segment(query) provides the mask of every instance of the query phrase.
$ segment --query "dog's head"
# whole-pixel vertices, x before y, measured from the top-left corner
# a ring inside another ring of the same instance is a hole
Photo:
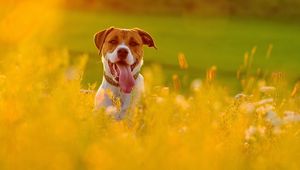
[[[106,29],[95,34],[94,40],[97,47],[101,56],[102,54],[102,60],[105,74],[111,78],[118,83],[123,92],[130,93],[134,85],[134,75],[138,73],[143,63],[143,45],[147,45],[148,47],[152,47],[156,48],[153,40],[151,36],[146,32],[142,30],[137,28],[131,29],[122,29],[110,27],[111,28]]]

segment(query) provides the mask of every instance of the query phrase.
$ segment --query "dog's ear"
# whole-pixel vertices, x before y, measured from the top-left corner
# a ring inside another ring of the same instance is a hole
[[[99,54],[101,54],[102,48],[105,41],[105,39],[110,32],[115,28],[113,27],[109,27],[111,28],[108,28],[104,30],[97,32],[94,36],[94,40],[95,44],[99,51]]]
[[[156,49],[158,48],[156,47],[153,39],[150,34],[145,31],[142,30],[138,28],[134,28],[135,32],[136,30],[142,39],[143,43],[143,44],[147,45],[149,47],[154,47]]]

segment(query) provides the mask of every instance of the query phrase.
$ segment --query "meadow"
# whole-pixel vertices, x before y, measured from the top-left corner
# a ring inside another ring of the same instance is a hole
[[[65,169],[150,169],[287,169],[299,169],[300,147],[299,143],[300,109],[300,83],[296,81],[299,70],[297,56],[297,41],[300,35],[296,23],[289,23],[253,20],[244,20],[225,18],[207,18],[160,16],[136,16],[116,14],[100,14],[72,12],[53,13],[50,9],[52,1],[43,8],[34,8],[37,6],[23,6],[6,19],[4,26],[0,24],[0,30],[6,34],[0,34],[1,49],[0,65],[0,169]],[[155,37],[159,50],[146,49],[145,66],[142,71],[145,78],[146,90],[141,103],[132,109],[124,121],[117,121],[112,118],[110,109],[93,111],[94,93],[82,93],[82,89],[95,90],[100,82],[101,64],[93,43],[93,34],[100,29],[111,25],[126,27],[140,27],[148,31]],[[232,79],[239,83],[239,87],[229,86]],[[178,63],[178,53],[182,53],[181,59]],[[19,27],[9,27],[10,22]],[[41,10],[48,15],[39,15]],[[267,71],[259,71],[260,66]],[[22,20],[27,22],[15,22]]]
[[[219,69],[221,82],[226,85],[233,86],[240,89],[236,80],[236,72],[243,61],[244,56],[247,51],[249,54],[252,48],[256,47],[256,52],[253,64],[255,68],[260,68],[266,71],[279,71],[286,72],[290,81],[295,81],[299,78],[300,66],[299,60],[300,58],[298,50],[300,37],[299,22],[294,22],[275,20],[268,20],[249,18],[244,19],[236,17],[201,17],[185,15],[179,16],[155,16],[127,14],[111,14],[103,12],[93,12],[65,11],[58,37],[53,41],[46,40],[52,48],[59,47],[65,47],[71,52],[78,54],[84,53],[89,54],[90,58],[84,78],[85,83],[99,82],[102,74],[100,60],[93,42],[93,35],[98,31],[111,26],[126,28],[140,27],[152,34],[157,44],[158,50],[149,49],[145,48],[145,65],[158,64],[163,65],[166,73],[166,83],[170,82],[173,73],[175,73],[188,76],[190,81],[195,78],[199,77],[201,78],[205,77],[205,70],[214,65]],[[189,62],[189,69],[183,72],[179,70],[177,57],[179,53],[183,53]]]

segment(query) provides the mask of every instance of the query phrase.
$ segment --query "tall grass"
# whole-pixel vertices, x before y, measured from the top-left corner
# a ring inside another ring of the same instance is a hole
[[[262,79],[254,74],[245,73],[243,82],[251,83],[245,86],[245,91],[235,96],[228,95],[226,90],[215,82],[217,71],[216,66],[209,69],[207,75],[207,80],[193,82],[189,94],[180,94],[180,90],[159,85],[161,78],[156,76],[164,74],[158,66],[149,67],[142,70],[146,80],[146,92],[141,105],[134,108],[125,120],[118,122],[113,119],[104,111],[93,112],[93,93],[86,94],[80,92],[81,86],[81,79],[88,56],[78,56],[78,60],[70,62],[70,57],[66,51],[59,51],[49,52],[42,49],[34,51],[30,49],[21,49],[5,54],[0,63],[1,72],[0,81],[0,146],[0,169],[296,169],[300,167],[298,160],[300,151],[299,138],[299,84],[292,89],[287,89],[283,80],[275,73]],[[178,75],[176,81],[181,81]]]
[[[51,51],[44,49],[40,43],[40,39],[44,39],[43,34],[46,28],[52,29],[56,15],[43,15],[39,10],[45,10],[45,14],[54,14],[41,7],[36,13],[35,6],[29,10],[23,4],[18,8],[1,23],[0,29],[9,33],[0,36],[1,44],[7,46],[6,50],[1,52],[0,69],[0,169],[65,169],[194,169],[299,169],[300,146],[299,141],[300,102],[299,93],[300,87],[298,82],[293,88],[289,88],[289,83],[285,81],[285,75],[277,72],[269,74],[264,74],[252,68],[251,64],[255,49],[245,58],[245,62],[238,71],[238,77],[244,90],[235,96],[229,95],[226,89],[217,82],[218,77],[217,66],[212,66],[207,72],[207,78],[203,80],[194,80],[188,93],[182,93],[182,77],[174,74],[172,87],[166,87],[161,83],[164,77],[164,73],[160,66],[156,65],[143,68],[143,74],[145,78],[146,91],[140,104],[131,110],[130,114],[122,121],[115,121],[109,114],[109,110],[93,111],[94,93],[82,93],[81,79],[89,56],[85,55],[76,57],[70,56],[67,50],[57,50]],[[19,23],[18,28],[29,28],[21,31],[10,29],[7,24],[14,26],[14,20],[21,16],[24,22]],[[178,58],[181,69],[188,69],[188,62],[181,53]],[[45,24],[42,16],[51,17],[46,19],[49,23]],[[92,84],[89,90],[95,90],[96,85]],[[38,20],[33,20],[34,16],[39,14]],[[33,24],[35,29],[30,29]],[[33,13],[23,13],[29,11]]]

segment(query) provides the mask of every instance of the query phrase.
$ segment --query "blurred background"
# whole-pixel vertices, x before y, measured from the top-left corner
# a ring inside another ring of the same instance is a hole
[[[85,54],[89,56],[88,63],[83,76],[83,86],[95,83],[100,84],[102,77],[102,65],[93,41],[93,36],[96,32],[111,26],[126,28],[138,27],[148,32],[154,37],[158,50],[145,48],[145,66],[158,68],[165,73],[162,77],[165,84],[169,85],[176,74],[183,80],[182,86],[186,87],[195,78],[204,78],[207,70],[213,66],[217,69],[217,79],[225,86],[232,86],[239,90],[239,83],[237,76],[241,65],[252,57],[251,62],[253,73],[263,75],[273,72],[282,72],[288,80],[294,82],[300,78],[300,57],[299,52],[300,42],[300,0],[294,0],[126,0],[57,0],[53,1],[19,0],[12,1],[1,1],[0,13],[1,25],[1,50],[13,49],[13,44],[24,44],[33,39],[38,44],[50,50],[57,49],[66,49],[74,59],[79,54]],[[188,67],[181,68],[177,61],[183,58]]]

